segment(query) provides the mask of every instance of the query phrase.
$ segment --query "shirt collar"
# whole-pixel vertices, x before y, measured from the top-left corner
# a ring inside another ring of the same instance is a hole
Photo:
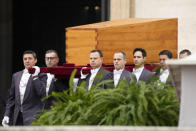
[[[91,74],[97,73],[101,67],[95,69],[91,69]]]
[[[23,74],[28,74],[28,72],[29,74],[28,69],[25,68],[23,71]]]
[[[134,73],[139,72],[143,71],[144,67],[145,66],[138,68],[137,69],[133,68],[133,72],[136,72]]]
[[[54,74],[47,73],[47,76],[53,78],[54,78]]]
[[[117,70],[115,69],[113,70],[114,74],[121,74],[122,73],[124,69]]]
[[[169,73],[169,70],[168,69],[162,70],[164,69],[160,69],[160,73]]]

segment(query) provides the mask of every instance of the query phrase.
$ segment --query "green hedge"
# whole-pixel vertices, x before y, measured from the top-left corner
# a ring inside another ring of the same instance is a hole
[[[70,90],[59,93],[51,93],[57,100],[53,106],[50,110],[45,110],[42,114],[38,116],[37,120],[33,122],[33,125],[123,125],[146,126],[177,126],[179,114],[179,105],[174,88],[173,88],[158,81],[153,81],[147,84],[143,82],[134,83],[132,80],[129,84],[125,80],[119,83],[118,87],[111,89],[104,89],[96,88],[101,85],[97,85],[89,91],[84,87],[84,82],[74,93],[74,89],[72,81],[76,71],[74,71],[70,79]],[[108,83],[109,81],[103,82]]]

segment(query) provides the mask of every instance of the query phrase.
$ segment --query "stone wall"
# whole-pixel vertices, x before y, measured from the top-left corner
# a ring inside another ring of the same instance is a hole
[[[116,19],[127,18],[131,17],[142,18],[178,18],[178,51],[179,51],[186,48],[187,49],[191,50],[192,52],[196,52],[196,16],[194,15],[196,11],[196,1],[194,0],[125,0],[121,0],[120,3],[115,0],[111,0],[111,20]],[[128,3],[130,3],[129,5],[128,7]]]

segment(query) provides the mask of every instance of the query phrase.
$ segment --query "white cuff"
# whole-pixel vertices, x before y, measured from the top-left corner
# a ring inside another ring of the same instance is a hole
[[[82,70],[88,67],[83,67],[80,72],[81,76],[81,77],[79,78],[84,79],[86,78],[88,74],[84,74],[83,75]]]

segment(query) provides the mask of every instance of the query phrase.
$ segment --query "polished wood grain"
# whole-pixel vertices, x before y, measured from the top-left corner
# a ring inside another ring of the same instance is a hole
[[[158,63],[159,59],[158,55],[161,50],[170,50],[173,54],[174,58],[178,57],[177,56],[177,51],[178,45],[177,47],[178,29],[178,21],[176,18],[162,19],[154,19],[146,18],[148,19],[143,18],[139,19],[140,18],[132,18],[130,19],[126,19],[111,21],[103,22],[92,24],[80,26],[66,28],[66,58],[67,62],[71,63],[75,63],[77,65],[85,65],[89,63],[89,52],[93,49],[98,49],[102,50],[104,57],[104,64],[109,65],[113,65],[113,54],[117,51],[124,51],[127,55],[127,64],[133,64],[133,50],[136,48],[144,48],[147,53],[147,63]]]

